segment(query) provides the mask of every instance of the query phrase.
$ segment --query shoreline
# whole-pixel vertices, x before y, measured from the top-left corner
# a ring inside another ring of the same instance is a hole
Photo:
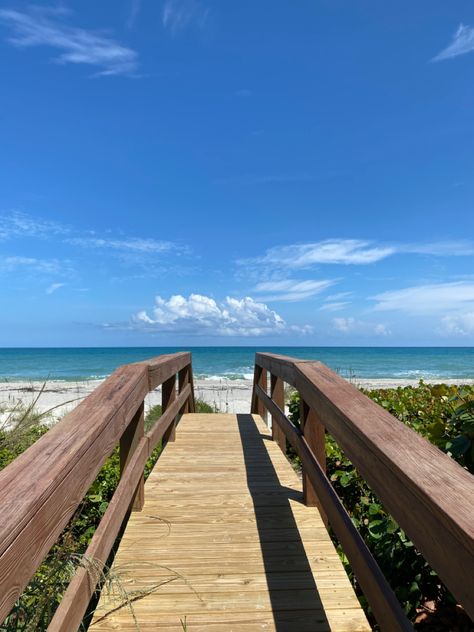
[[[57,380],[47,381],[42,394],[43,381],[24,380],[0,381],[0,408],[9,411],[22,404],[28,406],[38,397],[35,409],[42,413],[51,410],[51,421],[57,420],[72,410],[98,386],[105,380],[102,379],[72,382]],[[217,379],[195,379],[195,396],[216,407],[219,412],[242,413],[250,411],[251,396],[253,381],[249,379],[239,379],[231,380],[224,378]],[[373,379],[353,379],[349,380],[354,386],[370,390],[418,385],[420,379],[375,378]],[[424,379],[426,384],[474,385],[474,379],[450,378],[448,379]],[[145,402],[146,410],[155,405],[161,403],[161,387],[146,396]],[[0,411],[0,423],[9,413]]]

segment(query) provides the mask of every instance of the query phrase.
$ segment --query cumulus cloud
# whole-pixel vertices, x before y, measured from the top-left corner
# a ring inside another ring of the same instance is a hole
[[[451,335],[466,336],[474,333],[474,311],[456,315],[447,315],[441,319],[443,332]]]
[[[383,292],[371,298],[377,302],[373,309],[377,311],[398,311],[416,315],[421,315],[457,311],[474,306],[474,283],[465,281],[452,282],[412,286],[407,288]]]
[[[310,327],[298,327],[288,325],[279,314],[272,310],[264,303],[255,301],[249,297],[238,299],[228,297],[220,303],[211,297],[198,294],[192,294],[187,297],[180,295],[174,295],[167,300],[159,296],[155,297],[155,304],[151,312],[141,311],[133,317],[133,322],[136,327],[140,327],[154,331],[170,331],[195,335],[242,336],[246,337],[272,335],[280,333],[295,332],[304,333],[310,331]]]
[[[306,280],[302,281],[294,279],[284,279],[286,280],[268,281],[259,283],[254,287],[254,292],[262,294],[260,300],[268,302],[277,301],[285,301],[289,302],[300,301],[316,295],[335,284],[337,282],[333,280]]]
[[[166,0],[163,8],[162,19],[163,27],[168,30],[174,35],[183,30],[191,26],[196,26],[203,29],[209,13],[209,9],[196,0]]]
[[[334,330],[344,334],[356,332],[355,333],[368,335],[385,336],[391,335],[391,332],[387,325],[380,323],[372,323],[359,320],[352,317],[337,317],[332,319],[332,326]]]
[[[474,28],[467,25],[460,24],[456,32],[454,33],[452,41],[449,45],[433,58],[432,61],[440,61],[454,58],[474,51]]]
[[[352,317],[337,317],[332,320],[332,324],[334,329],[341,332],[346,333],[354,329],[356,325],[356,320]]]
[[[69,15],[69,11],[62,9],[47,9],[40,7],[31,7],[24,11],[5,9],[0,9],[0,21],[10,28],[12,35],[7,39],[11,44],[19,48],[28,48],[42,46],[48,47],[61,51],[54,61],[61,64],[86,64],[99,68],[94,76],[119,75],[132,75],[136,71],[138,63],[138,56],[135,51],[118,43],[113,39],[101,33],[72,26],[65,22],[65,18]]]

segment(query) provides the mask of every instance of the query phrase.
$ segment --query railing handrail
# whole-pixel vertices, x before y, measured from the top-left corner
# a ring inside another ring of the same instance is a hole
[[[266,371],[272,375],[272,388],[276,379],[288,383],[300,393],[301,399],[317,416],[310,425],[320,424],[326,428],[419,550],[470,615],[474,618],[474,586],[472,579],[474,564],[474,522],[471,517],[474,504],[474,477],[451,458],[367,397],[359,390],[320,362],[307,361],[266,353],[257,353],[252,406],[252,412],[262,412],[261,405],[272,413],[272,421],[290,442],[294,428],[279,405],[280,415],[266,391]],[[313,453],[322,448],[311,442],[309,425],[302,433],[304,442],[315,460],[305,473],[318,492],[317,460]],[[348,556],[357,577],[357,561]],[[383,611],[375,614],[380,623],[384,615]],[[323,504],[323,512],[335,509]],[[362,587],[366,578],[358,577]],[[404,629],[392,626],[386,629]]]
[[[95,548],[102,550],[101,562],[105,562],[122,522],[117,520],[121,512],[125,516],[129,507],[138,508],[143,501],[143,468],[148,457],[161,439],[172,440],[176,418],[179,412],[194,411],[194,401],[191,352],[181,352],[137,363],[121,366],[74,409],[0,473],[1,510],[0,515],[0,622],[4,619],[74,513],[104,463],[119,442],[121,454],[121,479],[120,484],[121,510],[115,512],[115,517],[109,509],[114,501],[115,494],[95,534]],[[146,435],[144,432],[144,397],[159,385],[163,385],[162,415]],[[78,627],[92,593],[88,587],[84,610],[79,614],[77,603],[73,608]],[[63,627],[52,624],[49,629],[74,630],[69,609]],[[179,394],[176,396],[176,373],[179,377]]]

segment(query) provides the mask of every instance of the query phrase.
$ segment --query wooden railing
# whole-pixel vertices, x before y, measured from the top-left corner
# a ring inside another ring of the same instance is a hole
[[[141,508],[144,500],[144,465],[158,442],[173,441],[177,416],[182,412],[194,412],[194,401],[191,354],[186,352],[162,356],[152,360],[120,367],[75,409],[0,473],[0,622],[5,618],[29,581],[73,515],[102,466],[116,446],[120,444],[121,479],[85,554],[85,559],[93,560],[95,567],[105,564],[128,511]],[[78,628],[96,587],[95,575],[79,566],[48,628],[50,632],[70,632]],[[146,395],[162,384],[162,415],[149,431],[145,434],[144,415],[144,399]],[[175,385],[178,373],[178,393]]]
[[[384,576],[353,523],[325,473],[324,431],[329,432],[432,567],[470,615],[474,619],[474,478],[453,460],[398,420],[320,362],[304,361],[266,353],[256,353],[252,412],[265,416],[267,411],[272,415],[272,436],[285,452],[287,439],[300,457],[302,463],[304,497],[307,504],[317,505],[339,540],[381,628],[393,632],[412,629]],[[299,391],[301,402],[300,428],[296,427],[284,413],[284,383],[288,383]]]

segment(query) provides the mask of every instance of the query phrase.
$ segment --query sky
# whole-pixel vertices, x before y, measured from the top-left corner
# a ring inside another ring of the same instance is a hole
[[[471,346],[474,342],[474,4],[470,1],[423,0],[398,2],[323,0],[218,0],[75,0],[28,2],[0,0],[0,346],[322,345],[403,346]]]

